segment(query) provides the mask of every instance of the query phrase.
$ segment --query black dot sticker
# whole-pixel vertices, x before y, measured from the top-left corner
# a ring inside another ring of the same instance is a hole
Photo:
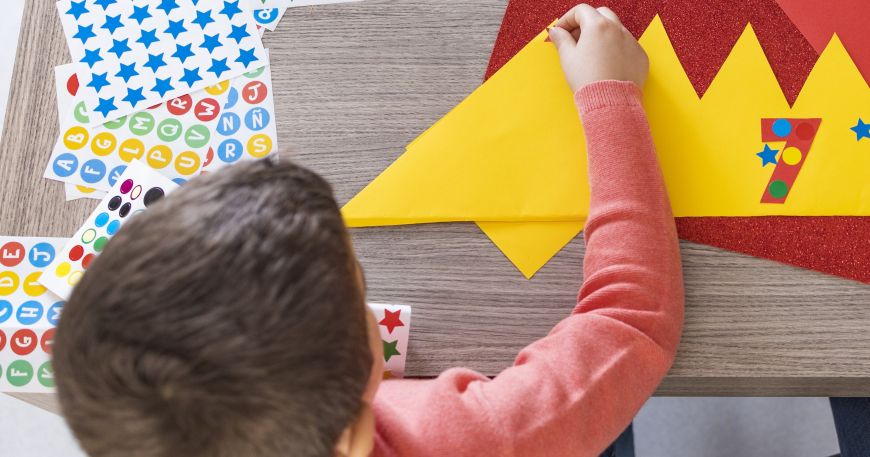
[[[146,192],[144,198],[144,205],[147,207],[163,198],[165,194],[163,189],[159,187],[153,187]]]
[[[127,216],[130,213],[132,206],[130,202],[123,204],[120,208],[119,212],[119,216],[123,218]]]
[[[114,211],[118,209],[121,205],[123,199],[119,196],[115,196],[110,199],[108,204],[108,208],[110,211]]]

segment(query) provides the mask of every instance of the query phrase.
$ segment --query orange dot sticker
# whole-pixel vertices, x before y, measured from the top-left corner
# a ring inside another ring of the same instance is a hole
[[[135,138],[130,138],[121,143],[118,152],[119,156],[123,161],[128,163],[133,160],[141,158],[144,153],[145,147],[142,141]]]
[[[198,155],[191,151],[185,151],[177,155],[175,162],[175,168],[178,173],[185,176],[188,176],[193,174],[200,169],[201,161]]]
[[[74,126],[65,132],[63,136],[63,141],[66,148],[70,150],[78,150],[85,146],[89,139],[89,135],[88,130],[80,126]]]
[[[215,85],[210,86],[205,89],[207,93],[213,96],[217,96],[223,94],[229,89],[230,85],[229,79],[228,81],[223,81]]]
[[[16,291],[18,287],[20,281],[19,276],[15,273],[11,271],[2,271],[0,274],[0,296],[6,296],[10,295]]]
[[[268,135],[262,134],[257,134],[250,138],[247,143],[247,150],[250,155],[255,158],[263,158],[271,153],[273,145],[272,140]]]
[[[107,156],[113,152],[117,143],[117,140],[114,135],[108,132],[103,132],[96,135],[93,139],[91,144],[91,148],[96,155],[101,156]]]
[[[148,165],[155,169],[160,169],[164,168],[171,163],[173,154],[169,147],[165,145],[157,145],[149,150],[146,156],[146,161]]]
[[[57,267],[55,271],[56,276],[60,277],[64,277],[68,275],[70,273],[71,267],[69,263],[67,262],[61,262]]]
[[[29,274],[25,279],[22,285],[24,292],[28,295],[34,297],[39,296],[45,293],[46,289],[43,285],[38,282],[42,273],[40,271],[36,271]]]
[[[801,152],[798,148],[794,147],[788,147],[783,150],[781,157],[784,162],[789,165],[796,165],[801,162],[803,156]]]

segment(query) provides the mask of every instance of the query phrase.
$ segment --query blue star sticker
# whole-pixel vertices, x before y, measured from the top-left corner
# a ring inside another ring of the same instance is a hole
[[[130,104],[133,109],[142,101],[146,99],[146,97],[142,95],[143,89],[141,87],[138,89],[127,88],[127,96],[124,98],[122,100]]]
[[[80,16],[89,12],[85,5],[87,0],[84,0],[80,2],[71,1],[71,6],[69,10],[64,14],[69,14],[74,16],[76,20],[79,20]]]
[[[240,55],[235,61],[243,64],[246,68],[253,62],[258,60],[254,54],[256,49],[252,48],[247,50],[243,49],[240,50]]]
[[[96,63],[104,60],[100,54],[100,49],[94,50],[85,50],[85,55],[80,61],[80,62],[88,64],[89,68],[93,68]]]
[[[156,36],[157,30],[155,29],[150,31],[146,30],[142,30],[140,38],[136,41],[139,43],[142,43],[146,49],[149,49],[151,45],[155,42],[160,41]]]
[[[113,111],[118,110],[114,103],[116,97],[112,97],[107,99],[99,98],[99,103],[95,111],[96,111],[102,114],[103,118],[107,118],[109,114]]]
[[[222,46],[221,42],[220,44],[219,33],[214,35],[205,35],[204,43],[200,46],[203,48],[208,50],[210,54],[214,52],[214,49]]]
[[[228,36],[228,38],[233,39],[239,44],[241,43],[242,39],[252,36],[247,31],[245,26],[238,26],[232,25],[232,32]]]
[[[230,68],[227,64],[227,58],[218,60],[216,59],[212,59],[212,66],[206,71],[214,73],[216,78],[220,78],[222,74],[230,70]]]
[[[94,3],[102,7],[104,11],[108,8],[107,7],[113,4],[117,3],[117,0],[95,0]]]
[[[172,78],[161,79],[157,77],[155,87],[150,90],[158,93],[162,99],[166,93],[174,90],[175,89],[170,83]]]
[[[779,150],[775,150],[771,148],[765,143],[763,151],[757,153],[756,155],[762,159],[762,166],[765,166],[770,163],[775,164],[777,163],[776,156]]]
[[[196,69],[187,70],[189,69],[184,69],[184,76],[179,80],[185,83],[191,88],[196,82],[202,80],[202,78],[199,74],[199,71]]]
[[[862,119],[859,117],[858,122],[855,126],[849,129],[856,133],[856,141],[860,141],[863,138],[870,138],[870,124],[864,123]]]
[[[148,5],[143,6],[134,6],[134,13],[130,17],[130,19],[136,20],[141,27],[142,22],[146,19],[152,17],[151,12],[150,14]]]
[[[123,27],[123,24],[121,20],[121,14],[116,16],[106,16],[106,22],[101,28],[108,30],[112,34],[114,34],[116,29]]]
[[[73,35],[73,38],[81,39],[82,45],[85,45],[89,39],[94,37],[97,35],[93,31],[93,25],[85,26],[79,25],[77,33]]]
[[[197,11],[196,17],[192,22],[198,25],[203,29],[210,23],[216,22],[211,16],[211,12],[209,11],[205,12]]]
[[[114,76],[119,77],[124,79],[125,83],[128,83],[131,78],[139,75],[135,68],[136,67],[135,63],[133,64],[126,65],[122,63],[120,66],[120,71]]]
[[[149,54],[148,61],[144,66],[151,69],[155,73],[162,67],[167,65],[164,59],[164,53],[159,54]]]
[[[177,51],[171,56],[179,59],[183,65],[188,58],[194,56],[194,54],[191,49],[192,44],[184,45],[177,44]]]
[[[223,14],[227,16],[229,20],[232,20],[236,14],[242,13],[242,11],[238,5],[238,0],[234,2],[228,1],[224,1],[224,7],[219,14]]]
[[[175,9],[180,8],[175,0],[161,0],[161,3],[156,8],[164,11],[167,16]]]
[[[108,73],[99,74],[93,73],[91,82],[86,86],[94,88],[98,94],[105,86],[111,85],[107,80]]]
[[[113,46],[107,51],[111,53],[115,53],[119,60],[126,52],[132,51],[128,44],[128,39],[121,40],[117,40],[113,39]]]
[[[175,21],[169,20],[169,27],[164,32],[172,35],[174,39],[177,39],[180,34],[187,31],[184,25],[184,20]]]

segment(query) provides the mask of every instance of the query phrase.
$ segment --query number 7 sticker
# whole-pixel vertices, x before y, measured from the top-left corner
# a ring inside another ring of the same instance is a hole
[[[762,136],[762,142],[785,142],[784,146],[768,183],[761,198],[761,203],[783,204],[793,187],[797,177],[805,162],[821,122],[820,118],[799,119],[795,118],[785,119],[775,119],[770,118],[761,120]]]

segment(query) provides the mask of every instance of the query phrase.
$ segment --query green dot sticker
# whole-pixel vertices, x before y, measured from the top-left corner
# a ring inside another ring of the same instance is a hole
[[[780,180],[776,180],[771,183],[769,187],[769,192],[772,197],[779,199],[783,198],[787,195],[789,190],[788,186],[784,181]]]
[[[109,129],[115,130],[121,127],[126,123],[127,117],[128,116],[124,116],[116,120],[105,123],[106,124],[103,125]]]
[[[169,118],[160,123],[157,128],[157,134],[160,139],[165,142],[172,142],[178,139],[181,135],[183,131],[183,127],[180,121],[173,118]]]
[[[54,376],[54,372],[50,361],[44,363],[38,368],[37,373],[37,379],[39,383],[45,387],[50,388],[55,388]]]
[[[33,379],[33,368],[31,364],[24,360],[16,360],[9,365],[6,372],[7,379],[10,384],[16,387],[21,387],[26,385]]]
[[[95,240],[93,247],[94,249],[97,253],[102,252],[103,249],[108,240],[109,239],[105,237],[101,237]]]
[[[90,122],[87,112],[86,105],[84,101],[77,104],[74,110],[74,116],[77,122],[81,124],[89,124]]]
[[[141,112],[131,116],[129,124],[129,128],[132,133],[136,135],[143,136],[149,134],[154,129],[155,123],[154,117],[149,112]]]
[[[196,124],[188,129],[185,134],[185,140],[188,146],[192,148],[201,148],[209,144],[210,138],[210,130],[203,125]]]
[[[261,75],[265,70],[265,66],[264,66],[250,72],[244,74],[244,76],[248,77],[249,78],[255,78]]]

